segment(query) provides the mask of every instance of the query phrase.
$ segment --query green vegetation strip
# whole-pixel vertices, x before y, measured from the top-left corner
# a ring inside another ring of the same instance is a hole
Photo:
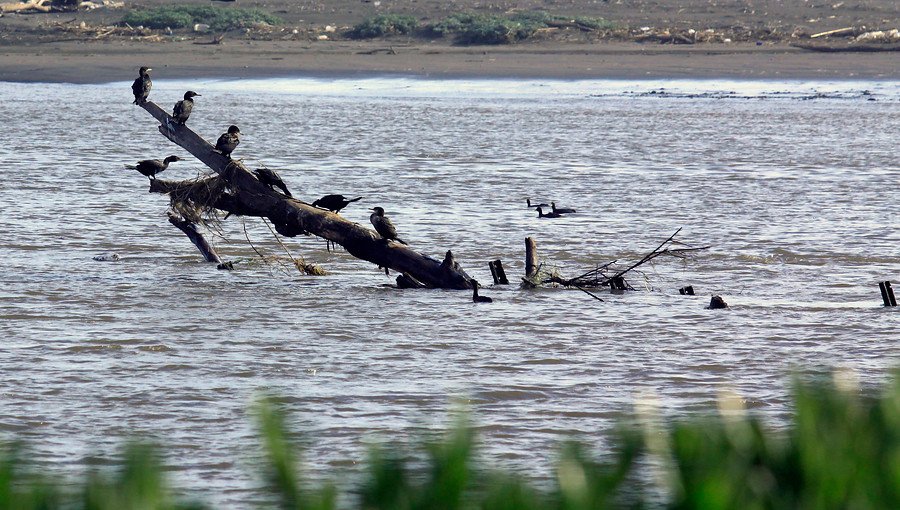
[[[570,442],[560,451],[553,488],[539,488],[522,475],[490,471],[476,465],[474,429],[463,422],[442,439],[427,443],[420,454],[409,455],[396,448],[373,448],[360,484],[341,496],[331,483],[316,487],[302,480],[296,446],[274,399],[259,403],[255,414],[266,460],[260,474],[269,496],[253,498],[271,502],[263,508],[332,510],[338,508],[425,510],[429,509],[570,510],[616,508],[723,509],[900,509],[900,383],[892,382],[882,396],[872,396],[844,383],[840,388],[826,378],[816,383],[795,384],[793,422],[782,431],[769,430],[757,417],[745,415],[735,401],[722,401],[728,413],[701,419],[685,419],[669,425],[655,414],[636,416],[614,434],[612,451],[602,460],[591,459],[583,447]],[[95,468],[77,488],[30,466],[23,448],[10,448],[0,459],[0,510],[56,510],[190,509],[213,508],[200,503],[180,503],[164,482],[164,469],[150,447],[135,445],[128,447],[117,471],[109,472]]]
[[[197,23],[208,24],[212,30],[222,31],[248,27],[257,23],[278,24],[282,22],[279,18],[259,9],[234,8],[213,6],[195,5],[177,5],[173,6],[163,6],[145,10],[133,10],[126,15],[123,22],[133,26],[142,26],[153,29],[162,29],[169,28],[174,29],[190,27]]]
[[[542,11],[530,11],[504,16],[473,13],[459,13],[451,15],[435,23],[419,25],[413,16],[392,14],[373,17],[353,27],[347,35],[352,38],[360,39],[381,37],[393,35],[419,35],[431,37],[453,37],[456,43],[465,45],[482,44],[510,44],[527,39],[541,29],[570,24],[589,30],[610,29],[615,28],[615,24],[602,18],[588,17],[567,17],[549,14]]]

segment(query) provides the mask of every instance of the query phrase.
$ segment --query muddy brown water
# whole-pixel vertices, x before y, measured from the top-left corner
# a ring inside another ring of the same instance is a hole
[[[488,464],[547,479],[559,442],[574,436],[602,452],[614,423],[631,411],[636,395],[654,393],[667,416],[713,412],[720,391],[735,390],[751,410],[781,427],[790,417],[790,373],[798,369],[844,367],[856,370],[863,385],[877,386],[897,364],[897,314],[880,306],[879,280],[900,279],[900,235],[895,225],[900,84],[869,82],[797,82],[437,81],[377,78],[364,80],[157,81],[150,98],[169,108],[188,87],[201,93],[189,124],[211,141],[233,123],[245,134],[233,156],[278,170],[296,196],[309,201],[329,192],[365,197],[342,214],[368,225],[368,207],[383,206],[409,244],[438,258],[449,248],[471,275],[489,284],[488,261],[500,257],[513,281],[522,275],[524,236],[535,236],[544,263],[571,277],[608,261],[634,262],[681,226],[680,240],[712,248],[685,260],[662,258],[628,280],[640,290],[594,300],[577,290],[487,288],[492,305],[474,305],[465,291],[395,291],[380,270],[312,237],[285,241],[289,251],[325,266],[330,276],[308,277],[257,261],[238,219],[228,219],[215,241],[225,258],[239,261],[234,272],[215,271],[165,219],[166,199],[147,193],[147,180],[121,165],[172,154],[187,157],[161,176],[188,179],[205,168],[158,134],[150,116],[130,103],[129,85],[0,84],[0,118],[4,119],[3,163],[0,307],[0,438],[28,440],[37,464],[72,476],[134,435],[162,442],[173,481],[181,490],[227,508],[247,508],[260,498],[255,434],[248,409],[261,392],[282,395],[293,427],[304,433],[306,467],[314,479],[356,473],[372,440],[415,444],[426,431],[446,428],[456,407],[471,410]],[[525,205],[526,196],[579,210],[569,218],[541,221]],[[257,249],[271,256],[284,254],[262,223],[247,219],[247,232]],[[711,294],[721,294],[732,307],[726,311],[704,310]],[[91,260],[105,252],[121,255],[117,263]],[[690,283],[698,295],[681,296],[677,289]]]

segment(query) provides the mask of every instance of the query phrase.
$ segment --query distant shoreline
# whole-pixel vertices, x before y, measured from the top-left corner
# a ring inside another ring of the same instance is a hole
[[[468,78],[561,79],[689,79],[810,80],[877,80],[892,81],[900,79],[900,66],[896,65],[897,53],[818,53],[778,44],[757,45],[740,43],[724,44],[670,45],[626,43],[573,44],[550,42],[496,46],[459,47],[445,44],[423,43],[393,44],[382,41],[353,41],[315,42],[234,40],[221,45],[198,45],[187,41],[151,44],[131,41],[103,42],[66,41],[0,46],[0,81],[31,83],[37,82],[94,84],[133,79],[139,65],[154,67],[154,77],[180,79],[197,77],[216,78],[270,78],[300,76],[347,78],[378,75],[423,77],[433,79]]]

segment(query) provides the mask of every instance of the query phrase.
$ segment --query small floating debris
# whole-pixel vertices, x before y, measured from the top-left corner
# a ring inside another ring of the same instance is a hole
[[[109,253],[107,254],[103,254],[92,257],[93,260],[95,261],[108,262],[106,261],[114,262],[120,260],[120,256],[116,253]]]

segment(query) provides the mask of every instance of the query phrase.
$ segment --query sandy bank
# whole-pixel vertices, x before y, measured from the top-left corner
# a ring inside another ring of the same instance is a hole
[[[398,74],[437,78],[464,77],[591,78],[595,79],[614,78],[842,79],[897,80],[900,76],[900,66],[896,65],[897,53],[817,53],[781,45],[710,45],[672,46],[625,43],[573,44],[554,43],[528,44],[498,47],[459,47],[435,44],[389,45],[383,42],[349,42],[235,41],[220,45],[198,45],[190,42],[151,44],[124,41],[88,43],[78,41],[0,46],[0,81],[95,83],[132,79],[138,66],[153,66],[157,78],[224,77],[274,77],[296,75],[363,76],[377,74]]]

